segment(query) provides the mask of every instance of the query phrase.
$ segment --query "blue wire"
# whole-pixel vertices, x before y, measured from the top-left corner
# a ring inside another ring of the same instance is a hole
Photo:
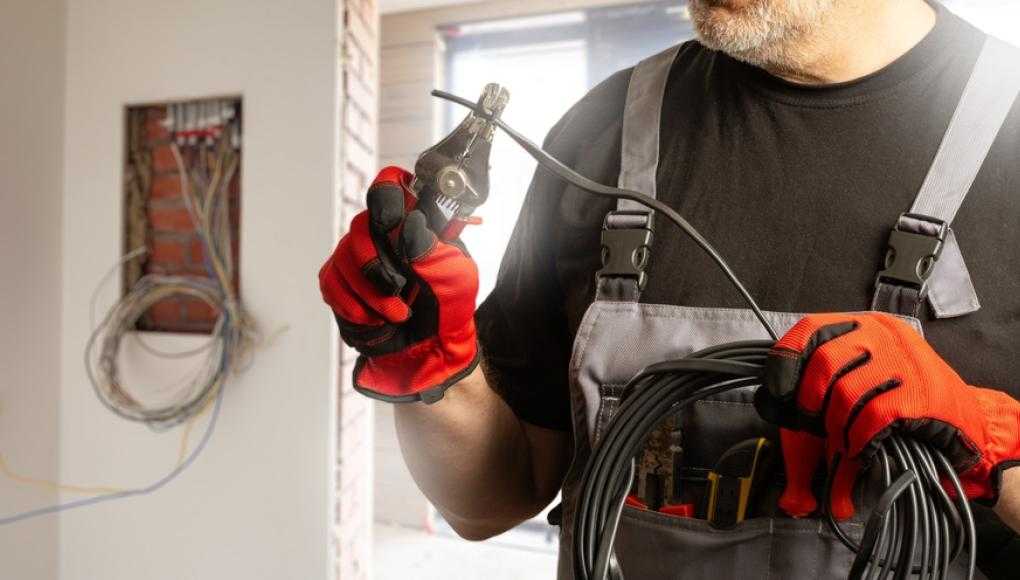
[[[25,520],[130,497],[148,495],[159,490],[174,480],[193,464],[206,447],[212,436],[220,413],[224,396],[224,384],[221,384],[215,400],[212,414],[202,438],[185,460],[162,478],[146,487],[86,498],[27,511],[0,518],[0,526],[10,525]],[[221,336],[224,343],[221,351],[219,373],[226,373],[229,366],[229,357],[232,346],[231,335],[228,329]],[[206,238],[199,227],[197,231],[207,250],[203,265],[213,279],[218,280],[213,272],[210,253],[216,252],[215,240]],[[229,329],[231,322],[229,310],[223,308],[224,328]]]
[[[165,476],[147,487],[77,500],[36,509],[0,518],[0,527],[33,518],[120,499],[151,494],[168,484],[191,466],[207,445],[214,431],[220,412],[224,396],[224,385],[221,385],[215,401],[212,414],[203,437],[185,460]]]

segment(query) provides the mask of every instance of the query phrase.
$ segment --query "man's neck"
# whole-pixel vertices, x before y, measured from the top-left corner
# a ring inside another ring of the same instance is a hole
[[[924,0],[873,0],[866,2],[841,2],[824,26],[799,42],[792,52],[798,55],[797,63],[787,67],[765,67],[771,74],[797,84],[818,85],[841,83],[861,78],[879,70],[891,63],[914,47],[934,28],[937,18],[935,10]]]

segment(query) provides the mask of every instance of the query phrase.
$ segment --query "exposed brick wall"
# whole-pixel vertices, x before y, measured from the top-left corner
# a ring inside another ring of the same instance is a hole
[[[170,136],[163,123],[167,113],[166,105],[132,107],[128,112],[128,148],[126,194],[130,199],[130,183],[133,178],[144,184],[141,192],[142,223],[132,218],[130,201],[125,206],[125,252],[133,251],[138,240],[143,239],[148,251],[139,268],[125,269],[124,289],[129,289],[141,274],[158,274],[209,277],[205,264],[205,251],[181,195],[181,180],[170,146]],[[153,331],[199,333],[210,333],[219,314],[213,307],[196,298],[181,296],[162,300],[149,309],[138,322],[138,329]],[[239,167],[229,184],[230,224],[234,265],[239,264],[240,172]],[[239,268],[235,268],[235,289],[239,286]],[[133,134],[131,126],[139,128]]]
[[[364,209],[364,194],[377,170],[379,18],[376,0],[345,0],[340,9],[341,58],[340,79],[342,92],[341,109],[339,204],[341,210],[340,221],[345,227],[352,217]],[[370,578],[370,561],[372,554],[372,422],[371,401],[355,392],[352,387],[350,375],[357,353],[343,346],[341,358],[339,409],[336,534],[338,558],[337,575],[340,580],[360,580]]]

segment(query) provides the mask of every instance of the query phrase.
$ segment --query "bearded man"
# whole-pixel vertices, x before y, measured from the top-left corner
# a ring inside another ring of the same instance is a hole
[[[832,500],[836,517],[852,520],[861,507],[853,484],[877,442],[897,429],[946,451],[971,497],[991,507],[980,510],[979,566],[989,578],[1016,578],[1020,516],[1020,314],[1020,106],[991,92],[1001,111],[993,132],[958,151],[947,131],[956,117],[980,119],[964,96],[990,84],[973,80],[995,45],[1005,79],[1020,61],[1020,52],[1001,46],[933,1],[916,0],[690,0],[689,9],[699,38],[610,77],[574,106],[550,132],[544,149],[591,179],[649,192],[681,213],[712,242],[786,334],[771,361],[797,409],[820,426],[809,435],[783,434],[788,484],[809,494],[783,494],[779,510],[723,534],[703,522],[704,476],[729,445],[730,431],[762,429],[750,400],[710,400],[682,424],[684,486],[654,490],[647,472],[634,485],[647,509],[628,507],[616,546],[627,578],[843,578],[852,555],[823,531],[811,489],[821,452],[845,456]],[[438,241],[409,197],[407,172],[389,167],[368,193],[369,204],[320,273],[324,297],[336,314],[344,339],[363,353],[354,376],[361,393],[398,404],[396,421],[404,456],[420,487],[460,535],[473,541],[492,537],[537,514],[564,489],[564,547],[569,546],[573,492],[591,444],[610,417],[621,386],[647,351],[679,356],[719,339],[757,338],[739,296],[701,250],[642,208],[589,197],[540,168],[535,176],[493,293],[475,313],[476,268],[461,246]],[[901,233],[918,224],[935,227],[933,256],[942,255],[927,288],[928,271],[915,287],[901,287],[891,274],[890,229]],[[633,277],[602,270],[603,230],[630,229],[653,241]],[[920,212],[942,175],[968,174],[948,216]],[[696,506],[694,517],[677,517],[654,509],[672,494]],[[570,552],[561,554],[560,578],[575,578]],[[378,255],[392,251],[405,261],[402,275]],[[400,291],[409,278],[424,289],[409,302]]]

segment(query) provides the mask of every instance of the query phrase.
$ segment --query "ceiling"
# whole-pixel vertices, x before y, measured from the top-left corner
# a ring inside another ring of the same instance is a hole
[[[409,11],[426,8],[430,8],[460,4],[465,4],[479,1],[477,0],[379,0],[380,11],[384,14]]]

